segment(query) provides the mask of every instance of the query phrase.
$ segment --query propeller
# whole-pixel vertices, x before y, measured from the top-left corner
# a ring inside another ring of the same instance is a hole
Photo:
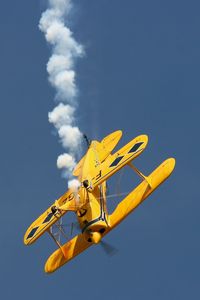
[[[108,243],[104,241],[102,241],[98,244],[100,244],[102,248],[106,255],[110,256],[110,257],[114,255],[118,252],[118,248],[117,250],[115,247]]]

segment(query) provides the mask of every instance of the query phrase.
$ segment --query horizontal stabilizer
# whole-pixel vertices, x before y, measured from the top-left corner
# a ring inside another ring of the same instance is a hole
[[[95,157],[97,157],[98,162],[101,163],[107,158],[118,143],[122,135],[122,131],[120,130],[119,130],[112,133],[107,136],[100,142],[96,141],[92,141],[91,146],[90,144],[90,149],[93,148],[93,150],[95,153]],[[83,165],[85,161],[85,157],[87,156],[84,156],[79,162],[76,166],[73,172],[74,177],[75,176],[79,176],[79,178],[82,174],[81,173]]]

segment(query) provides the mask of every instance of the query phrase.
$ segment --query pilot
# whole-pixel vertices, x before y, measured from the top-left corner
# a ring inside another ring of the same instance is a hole
[[[93,189],[91,182],[90,183],[87,179],[82,182],[84,188],[88,190],[88,191],[92,191]]]
[[[58,214],[56,213],[61,214],[61,210],[57,207],[55,205],[51,207],[51,210],[54,215]]]

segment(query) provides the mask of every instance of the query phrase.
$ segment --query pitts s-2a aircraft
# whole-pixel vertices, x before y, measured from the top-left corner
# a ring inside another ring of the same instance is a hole
[[[59,268],[92,245],[100,242],[102,238],[114,228],[136,208],[140,204],[161,184],[170,176],[175,166],[175,159],[171,158],[167,159],[148,176],[143,175],[131,162],[133,160],[143,152],[147,145],[148,139],[147,135],[141,135],[137,137],[113,154],[111,153],[119,141],[122,135],[122,131],[117,131],[105,137],[101,142],[95,141],[90,142],[87,152],[74,169],[73,175],[77,177],[80,183],[80,187],[76,190],[70,189],[46,210],[28,229],[24,237],[24,244],[29,245],[36,241],[44,232],[48,232],[59,247],[48,259],[45,265],[45,272],[49,273],[53,272]],[[111,214],[108,214],[106,203],[106,181],[115,173],[125,166],[126,164],[141,177],[142,182],[134,189],[119,203]],[[81,233],[72,238],[67,243],[61,244],[55,237],[52,232],[52,226],[56,224],[64,235],[63,228],[57,223],[67,211],[72,211],[76,214],[81,231]]]

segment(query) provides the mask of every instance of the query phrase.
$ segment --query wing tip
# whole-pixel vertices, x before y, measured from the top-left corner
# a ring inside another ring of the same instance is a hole
[[[143,142],[143,145],[142,145],[144,149],[145,149],[148,143],[148,135],[144,134],[140,135],[136,137],[136,142]]]
[[[24,236],[23,241],[26,246],[30,245],[34,242],[35,238],[34,240],[34,234],[31,239],[30,237],[29,239],[29,234],[30,236],[32,229],[33,231],[33,226],[30,226],[27,230]]]
[[[175,167],[176,163],[176,159],[172,157],[170,158],[168,158],[165,162],[168,167],[168,171],[170,175],[173,171]]]

